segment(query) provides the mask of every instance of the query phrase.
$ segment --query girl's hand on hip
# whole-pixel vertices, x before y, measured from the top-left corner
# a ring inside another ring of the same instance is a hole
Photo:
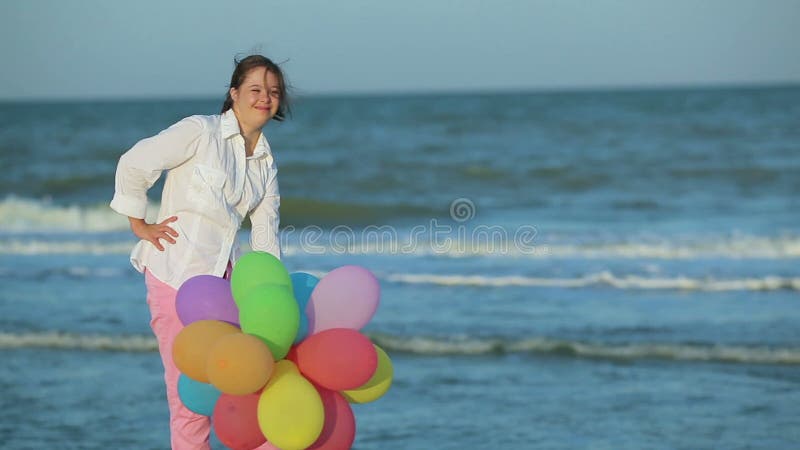
[[[175,238],[179,236],[177,232],[167,224],[178,220],[177,216],[172,216],[160,223],[148,224],[142,219],[130,219],[131,224],[131,228],[134,234],[141,239],[151,242],[159,251],[164,251],[164,247],[160,242],[161,238],[171,244],[175,244]]]

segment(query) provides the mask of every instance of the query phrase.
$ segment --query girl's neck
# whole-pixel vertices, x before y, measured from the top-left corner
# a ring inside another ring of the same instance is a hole
[[[259,128],[250,129],[237,118],[238,124],[239,122],[240,133],[243,138],[245,142],[245,148],[247,156],[252,156],[258,141],[261,134],[261,129]]]
[[[232,109],[239,125],[240,133],[245,142],[245,149],[247,157],[253,154],[259,138],[261,134],[261,128],[252,128],[243,123],[239,118],[235,105]]]
[[[257,129],[247,134],[245,134],[243,129],[241,134],[244,140],[245,144],[245,150],[247,156],[252,156],[254,152],[256,146],[261,133],[261,129]]]

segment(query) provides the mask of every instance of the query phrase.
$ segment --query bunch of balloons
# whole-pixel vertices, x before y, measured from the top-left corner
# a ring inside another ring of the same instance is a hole
[[[365,268],[351,265],[338,267],[320,279],[303,272],[289,274],[278,258],[266,252],[249,252],[236,262],[230,280],[202,274],[188,280],[179,288],[176,300],[177,313],[184,327],[173,342],[173,359],[181,374],[178,385],[179,396],[189,410],[211,417],[215,433],[222,443],[234,450],[250,450],[260,446],[284,449],[348,449],[355,438],[355,420],[350,404],[370,402],[382,396],[390,387],[393,375],[392,363],[386,353],[358,331],[375,315],[381,290],[375,276]]]

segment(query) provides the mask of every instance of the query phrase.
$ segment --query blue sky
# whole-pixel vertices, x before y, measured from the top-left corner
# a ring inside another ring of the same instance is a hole
[[[470,91],[560,89],[607,87],[655,87],[681,85],[800,83],[800,0],[663,0],[591,0],[401,1],[238,1],[224,4],[217,0],[172,1],[160,0],[29,0],[4,2],[0,16],[0,99],[40,99],[138,97],[217,97],[225,92],[235,54],[258,50],[283,64],[299,94],[429,91]]]

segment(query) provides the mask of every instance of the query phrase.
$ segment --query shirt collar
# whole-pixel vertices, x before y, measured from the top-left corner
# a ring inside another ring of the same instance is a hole
[[[273,160],[269,144],[267,140],[262,132],[257,143],[252,156],[248,156],[247,159],[255,159],[266,158],[268,164],[272,167]]]
[[[240,134],[240,129],[235,115],[232,109],[229,109],[221,115],[221,133],[223,139],[227,139],[233,136]]]
[[[221,133],[223,139],[228,139],[234,136],[240,135],[241,133],[238,121],[232,109],[230,109],[221,115]],[[272,165],[272,158],[270,146],[262,131],[252,156],[248,156],[247,159],[257,159],[266,157],[269,164]]]

